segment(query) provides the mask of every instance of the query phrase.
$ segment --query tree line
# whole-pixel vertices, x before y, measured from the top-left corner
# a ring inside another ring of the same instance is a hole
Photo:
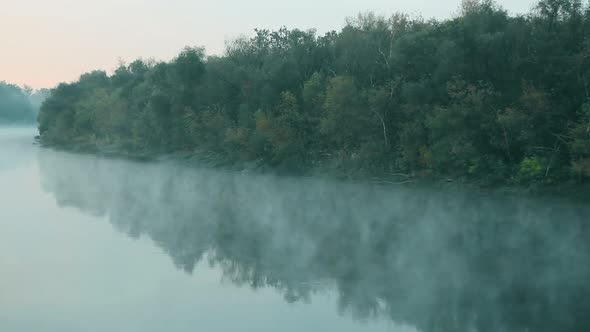
[[[13,124],[34,124],[36,121],[40,106],[50,91],[46,89],[35,90],[29,87],[19,88],[21,87],[1,81],[0,82],[0,125]]]
[[[76,83],[58,85],[41,108],[39,127],[42,142],[47,145],[70,146],[113,147],[120,151],[163,153],[183,152],[200,156],[212,156],[236,163],[247,162],[279,170],[298,172],[320,168],[343,170],[347,173],[367,175],[386,174],[425,175],[476,179],[489,182],[554,182],[566,180],[582,180],[590,176],[590,5],[579,0],[541,0],[525,15],[511,15],[491,0],[465,0],[454,18],[443,20],[430,20],[399,13],[386,18],[369,13],[348,20],[342,30],[319,35],[315,31],[282,28],[277,31],[257,30],[253,38],[241,38],[229,43],[222,56],[207,56],[202,48],[186,48],[172,61],[137,60],[129,64],[121,64],[111,76],[101,70],[83,74]]]

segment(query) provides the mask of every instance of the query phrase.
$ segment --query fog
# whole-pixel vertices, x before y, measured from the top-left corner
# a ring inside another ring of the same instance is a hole
[[[32,126],[36,125],[36,119],[40,111],[41,105],[50,94],[49,89],[44,89],[34,90],[27,86],[22,88],[16,85],[0,81],[0,127],[15,126]]]
[[[6,205],[0,210],[1,270],[20,270],[24,275],[19,279],[1,276],[0,321],[10,322],[12,330],[39,331],[44,329],[16,320],[55,300],[44,319],[54,330],[67,331],[84,326],[84,321],[97,324],[89,330],[158,331],[158,327],[173,331],[203,330],[244,331],[255,330],[424,331],[581,331],[590,329],[590,281],[588,227],[590,207],[565,201],[520,198],[474,192],[456,192],[391,186],[376,186],[307,178],[277,177],[189,168],[173,163],[144,163],[59,152],[35,147],[22,131],[0,130],[0,184],[0,199]],[[14,289],[20,289],[38,289],[19,297]],[[54,293],[42,284],[63,287]],[[102,315],[101,323],[90,317],[93,312]],[[110,310],[96,303],[110,303]],[[71,310],[84,319],[71,317]],[[61,294],[58,300],[46,294]]]
[[[0,171],[18,168],[31,163],[36,156],[33,152],[33,138],[37,133],[36,129],[31,127],[15,126],[0,125]]]

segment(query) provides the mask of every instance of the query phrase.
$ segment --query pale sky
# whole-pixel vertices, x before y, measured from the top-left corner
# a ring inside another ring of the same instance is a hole
[[[276,29],[282,26],[302,29],[315,28],[321,33],[342,28],[345,18],[367,11],[388,15],[399,11],[420,14],[425,17],[447,18],[457,13],[460,0],[270,0],[250,0],[244,1],[214,0],[0,0],[0,80],[20,85],[27,84],[35,88],[52,87],[58,83],[76,80],[81,73],[96,69],[113,70],[120,59],[128,62],[140,57],[161,60],[170,60],[185,46],[204,46],[209,54],[222,54],[226,41],[242,35],[252,35],[254,28]],[[526,13],[537,0],[496,0],[511,13]]]

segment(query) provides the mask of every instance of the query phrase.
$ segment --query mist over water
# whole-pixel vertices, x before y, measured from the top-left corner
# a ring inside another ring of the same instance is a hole
[[[33,137],[37,134],[36,129],[25,127],[9,127],[0,125],[0,171],[7,169],[13,169],[31,162],[36,157],[33,151]]]
[[[539,200],[474,193],[372,186],[305,178],[276,177],[187,168],[170,163],[141,163],[38,149],[23,132],[0,130],[0,201],[0,269],[8,272],[0,276],[0,319],[12,331],[167,331],[260,331],[582,331],[590,329],[590,249],[590,207],[565,201]]]

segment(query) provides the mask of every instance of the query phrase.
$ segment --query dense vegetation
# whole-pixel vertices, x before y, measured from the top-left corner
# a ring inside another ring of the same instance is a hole
[[[42,102],[47,96],[49,92],[43,89],[42,90],[34,91],[32,89],[28,88],[21,89],[20,87],[0,81],[0,125],[9,124],[34,124],[40,106]]]
[[[462,3],[460,15],[445,21],[427,20],[402,14],[386,18],[365,14],[348,21],[342,30],[319,36],[313,31],[281,29],[277,31],[258,30],[252,39],[241,38],[229,44],[223,56],[206,56],[202,48],[186,48],[172,62],[138,61],[122,65],[110,76],[101,70],[82,75],[77,83],[59,85],[43,105],[38,121],[43,144],[67,147],[82,146],[130,152],[171,153],[181,152],[238,163],[250,162],[281,170],[298,171],[321,168],[344,170],[351,174],[373,175],[381,174],[429,175],[497,182],[551,182],[583,179],[590,176],[590,6],[579,0],[541,0],[528,15],[513,17],[490,0],[467,0]]]

